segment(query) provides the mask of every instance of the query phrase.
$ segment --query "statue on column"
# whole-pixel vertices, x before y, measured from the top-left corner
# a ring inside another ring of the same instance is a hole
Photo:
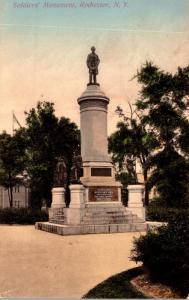
[[[65,185],[67,175],[66,174],[66,166],[63,158],[59,157],[57,163],[56,168],[54,174],[54,187],[64,187]]]
[[[96,77],[98,73],[98,66],[100,62],[100,60],[98,56],[95,52],[95,50],[96,50],[94,46],[91,49],[91,53],[88,55],[87,60],[87,64],[89,71],[89,84],[87,85],[97,84],[98,86],[98,83],[96,81]]]
[[[81,179],[79,178],[83,176],[82,172],[83,174],[82,163],[82,159],[80,154],[79,151],[76,150],[74,153],[73,160],[72,160],[71,177],[71,184],[81,184],[80,180]]]
[[[127,154],[126,162],[126,166],[128,173],[131,179],[132,178],[136,184],[137,180],[136,165],[136,160],[134,156],[131,154]]]

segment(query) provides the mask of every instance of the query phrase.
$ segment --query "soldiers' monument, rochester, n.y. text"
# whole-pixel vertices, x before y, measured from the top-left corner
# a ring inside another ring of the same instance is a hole
[[[142,200],[143,190],[143,185],[132,185],[128,186],[129,199],[128,202],[128,207],[123,206],[121,199],[121,183],[115,180],[115,174],[113,165],[108,154],[107,135],[107,117],[108,105],[110,100],[101,89],[99,83],[97,83],[98,68],[100,61],[99,57],[95,52],[95,47],[91,47],[91,52],[87,58],[87,66],[89,70],[89,82],[85,90],[77,100],[80,107],[81,146],[81,151],[83,174],[78,183],[72,184],[70,186],[71,201],[69,207],[66,208],[64,197],[64,189],[62,186],[53,188],[52,193],[52,204],[49,210],[49,222],[43,223],[41,222],[37,223],[35,228],[63,235],[95,233],[110,233],[134,231],[142,231],[146,229],[145,216],[145,211]]]

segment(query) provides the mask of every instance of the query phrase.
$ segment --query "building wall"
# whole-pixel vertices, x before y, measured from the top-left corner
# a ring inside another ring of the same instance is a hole
[[[18,185],[13,188],[13,207],[17,208],[22,207],[28,207],[28,195],[29,193],[28,188],[22,185]],[[8,191],[4,187],[0,186],[0,208],[3,208],[10,207],[8,195]]]

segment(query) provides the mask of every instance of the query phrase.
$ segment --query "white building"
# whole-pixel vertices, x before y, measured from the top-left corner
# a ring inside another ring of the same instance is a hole
[[[22,184],[18,184],[20,185],[16,185],[13,189],[13,207],[18,208],[24,207],[28,207],[29,191],[29,189],[25,186]],[[8,190],[1,186],[0,187],[0,208],[5,208],[10,207],[9,199],[8,194]]]

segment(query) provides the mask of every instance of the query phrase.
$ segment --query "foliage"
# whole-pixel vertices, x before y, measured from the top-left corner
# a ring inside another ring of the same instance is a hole
[[[132,177],[131,178],[127,172],[122,172],[117,174],[116,175],[116,180],[120,181],[122,185],[121,192],[121,200],[124,206],[127,206],[128,204],[128,190],[127,188],[128,184],[134,184],[135,182],[135,181]]]
[[[175,74],[168,73],[161,70],[156,66],[149,62],[146,63],[137,74],[136,77],[139,83],[142,84],[140,95],[140,99],[138,100],[136,105],[138,110],[142,116],[141,122],[151,130],[156,136],[159,143],[159,147],[149,162],[149,167],[153,168],[153,173],[149,185],[149,189],[155,184],[161,197],[166,201],[168,206],[180,206],[185,207],[189,205],[188,198],[188,189],[187,185],[188,179],[188,140],[189,124],[187,118],[187,112],[189,101],[189,67],[185,68],[179,68]]]
[[[115,275],[109,278],[103,282],[99,284],[85,295],[81,298],[91,298],[95,299],[104,298],[108,298],[112,299],[117,298],[117,299],[122,298],[126,299],[143,298],[143,299],[147,298],[145,295],[138,291],[132,286],[130,282],[133,278],[142,274],[143,274],[143,270],[140,268],[133,268],[128,271]]]
[[[137,73],[135,77],[141,86],[141,89],[134,113],[130,104],[131,116],[129,117],[125,115],[120,107],[116,108],[123,121],[118,123],[116,132],[112,134],[109,140],[109,151],[113,153],[113,161],[118,164],[121,171],[123,165],[126,161],[128,154],[133,156],[138,159],[142,167],[145,187],[145,203],[148,204],[148,191],[156,184],[157,190],[168,206],[179,207],[179,206],[186,207],[189,205],[188,188],[189,133],[189,122],[187,118],[187,113],[189,102],[189,66],[185,68],[178,67],[177,73],[173,74],[163,71],[150,62],[146,62]],[[147,182],[149,169],[152,169],[152,175],[148,183]]]
[[[32,108],[29,113],[26,113],[26,123],[27,155],[28,161],[27,166],[27,170],[30,178],[31,198],[32,202],[30,203],[33,208],[37,207],[40,208],[42,204],[42,199],[47,199],[48,205],[51,198],[51,191],[53,180],[53,175],[56,164],[55,157],[55,152],[54,137],[56,137],[57,128],[58,120],[54,114],[53,104],[44,102],[37,104],[37,108]]]
[[[127,186],[129,184],[135,184],[136,182],[134,178],[130,176],[129,175],[127,172],[121,172],[117,174],[116,175],[116,180],[120,181],[123,186]]]
[[[16,133],[12,137],[11,135],[4,132],[0,135],[0,184],[8,190],[9,199],[10,207],[12,207],[13,203],[13,187],[17,185],[19,182],[19,180],[17,176],[24,170],[25,162],[25,149],[26,145],[24,140],[22,139],[22,135],[21,131]]]
[[[65,183],[66,195],[66,204],[68,205],[70,201],[70,192],[69,188],[71,176],[71,171],[73,160],[74,155],[80,153],[80,132],[78,129],[77,125],[73,122],[71,122],[68,118],[62,117],[59,120],[58,125],[58,129],[56,141],[56,156],[59,157],[63,157],[66,165],[67,179]]]
[[[152,164],[156,166],[156,167],[153,171],[148,183],[149,188],[156,184],[157,190],[163,200],[168,207],[185,208],[189,207],[188,181],[189,183],[189,164],[187,160],[182,156],[171,146],[168,146],[155,155],[151,161]]]
[[[78,150],[79,146],[79,132],[75,123],[70,122],[70,120],[63,117],[59,119],[55,116],[54,104],[49,102],[39,102],[36,108],[32,108],[26,115],[26,128],[25,137],[27,141],[27,170],[30,177],[31,199],[31,207],[36,208],[40,208],[42,204],[42,200],[45,200],[47,205],[50,206],[51,202],[51,190],[53,186],[55,168],[59,157],[63,157],[66,164],[68,176],[68,181],[70,172],[73,155],[75,150]],[[68,186],[69,182],[65,185]]]
[[[122,204],[126,207],[128,206],[128,189],[123,187],[121,189],[121,200]]]
[[[182,211],[171,218],[170,218],[167,226],[163,226],[154,230],[149,231],[146,236],[142,236],[134,241],[134,247],[132,253],[132,259],[136,262],[142,262],[144,267],[149,273],[153,280],[157,280],[163,283],[167,284],[171,286],[176,290],[180,291],[182,297],[185,297],[189,292],[189,221],[189,213],[186,211]]]
[[[119,169],[122,172],[124,163],[126,163],[127,172],[130,178],[130,184],[137,181],[136,169],[134,175],[133,172],[129,172],[129,165],[127,162],[129,158],[128,155],[133,156],[138,159],[142,168],[144,178],[145,190],[145,204],[148,205],[149,199],[147,185],[148,172],[149,168],[148,163],[149,158],[153,150],[158,146],[158,142],[155,136],[152,131],[147,130],[144,124],[143,125],[140,118],[136,112],[131,112],[131,118],[125,116],[122,109],[118,106],[117,110],[120,116],[123,117],[123,121],[117,124],[117,128],[118,130],[109,137],[109,152],[111,152],[114,163],[118,163]]]
[[[176,215],[179,214],[180,210],[179,208],[171,207],[167,207],[165,202],[164,202],[160,199],[155,199],[153,200],[152,200],[146,210],[146,218],[148,221],[167,222]],[[188,211],[189,213],[189,210]]]
[[[25,208],[3,208],[5,209],[0,209],[0,224],[25,224],[31,225],[36,223],[34,222],[43,221],[48,221],[48,213],[45,211],[37,210],[33,210]]]

